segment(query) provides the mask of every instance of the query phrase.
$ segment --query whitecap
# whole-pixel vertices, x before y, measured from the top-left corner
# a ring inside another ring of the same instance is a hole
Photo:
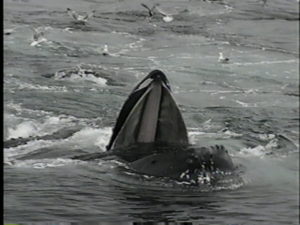
[[[257,104],[255,103],[248,103],[237,100],[235,102],[239,104],[243,107],[257,107]]]
[[[79,143],[82,145],[86,144],[90,145],[91,144],[95,146],[98,146],[99,148],[104,150],[105,149],[112,132],[112,130],[110,127],[100,128],[94,128],[88,127],[79,131],[72,135],[69,139],[71,141],[76,141],[74,142]]]
[[[13,167],[26,168],[42,169],[49,168],[60,167],[70,165],[86,164],[86,162],[78,160],[67,159],[61,158],[57,158],[55,159],[48,159],[30,160],[26,160],[18,161],[20,160],[15,160],[12,164]]]
[[[46,86],[35,84],[31,84],[24,82],[20,82],[19,84],[19,88],[20,90],[24,89],[37,90],[49,91],[54,92],[67,92],[67,88],[65,86],[59,87],[61,86]]]
[[[42,43],[44,43],[48,41],[46,38],[40,38],[39,40],[35,41],[35,40],[30,43],[30,46],[35,47],[33,46],[38,46]]]
[[[265,65],[280,64],[291,63],[295,63],[298,61],[294,59],[289,59],[291,60],[281,60],[267,61],[251,62],[235,63],[230,64],[232,65],[245,66],[260,65]]]
[[[254,156],[263,157],[265,154],[265,150],[266,150],[264,146],[260,145],[257,146],[252,148],[251,147],[247,148],[242,148],[240,152],[241,155],[248,156]]]
[[[22,121],[15,125],[7,128],[8,133],[7,138],[7,139],[16,138],[23,137],[21,138],[26,138],[30,136],[40,136],[53,133],[54,132],[66,126],[76,125],[77,124],[74,117],[61,115],[59,116],[52,116],[46,115],[43,119],[42,121],[39,121],[31,119],[25,119],[17,117],[13,119],[17,121],[19,120],[23,120]]]
[[[272,138],[274,139],[267,139],[270,140],[265,146],[261,145],[258,145],[254,147],[242,148],[239,153],[240,155],[247,156],[253,156],[262,158],[267,154],[271,152],[272,152],[273,149],[278,147],[278,139],[276,138]]]
[[[25,138],[30,136],[38,132],[39,130],[38,126],[32,121],[24,121],[17,125],[13,128],[8,128],[8,139],[21,137]]]

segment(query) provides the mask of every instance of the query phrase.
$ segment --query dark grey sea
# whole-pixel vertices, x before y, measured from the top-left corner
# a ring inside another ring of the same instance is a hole
[[[271,224],[294,225],[299,224],[299,0],[270,0],[266,1],[248,0],[237,1],[231,0],[184,0],[160,1],[160,8],[174,16],[172,21],[166,23],[157,11],[150,21],[147,10],[141,6],[142,2],[150,6],[159,1],[119,0],[4,0],[4,91],[4,142],[17,138],[16,144],[4,148],[4,223],[64,225],[75,224],[216,224],[236,225]],[[205,190],[170,181],[122,172],[123,163],[113,160],[108,161],[86,162],[71,159],[73,155],[104,151],[121,106],[136,83],[155,68],[163,71],[170,80],[174,96],[186,123],[191,143],[204,146],[222,144],[227,148],[235,163],[243,168],[240,183],[229,183]],[[90,13],[95,9],[95,15],[84,24],[77,22],[67,14],[67,7],[81,14]],[[220,52],[229,59],[228,63],[218,62]],[[32,41],[34,32],[45,34],[36,42]],[[106,56],[102,54],[106,44],[111,55]]]

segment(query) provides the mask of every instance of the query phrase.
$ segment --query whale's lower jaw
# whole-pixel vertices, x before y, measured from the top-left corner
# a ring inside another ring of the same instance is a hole
[[[160,177],[169,177],[181,181],[192,181],[196,184],[208,182],[213,182],[214,178],[228,174],[235,169],[235,168],[226,150],[222,146],[200,147],[192,146],[183,146],[175,148],[167,148],[165,145],[163,150],[157,146],[150,151],[146,148],[145,152],[148,152],[148,155],[142,155],[143,148],[131,149],[131,155],[135,155],[139,158],[129,163],[129,168],[138,173],[143,174]],[[139,155],[135,153],[142,153]]]
[[[157,178],[162,179],[168,181],[172,181],[181,184],[192,186],[201,186],[214,187],[219,185],[221,186],[224,184],[229,183],[233,183],[233,181],[237,181],[237,179],[241,179],[240,178],[235,170],[231,171],[227,171],[215,170],[215,171],[200,169],[190,170],[188,169],[180,173],[170,174],[169,175],[165,174],[163,175],[165,176],[155,174],[155,175],[147,173],[142,173],[141,171],[137,170],[133,170],[136,174],[140,174],[140,175],[148,177],[149,176],[153,178]]]
[[[225,148],[221,146],[200,147],[189,145],[184,145],[180,146],[176,145],[167,145],[169,144],[159,145],[155,143],[140,144],[142,143],[125,148],[115,149],[111,151],[73,157],[73,159],[85,160],[87,161],[102,158],[109,158],[113,157],[119,159],[127,164],[127,168],[139,174],[157,177],[164,177],[183,182],[187,182],[193,185],[213,184],[223,177],[235,172],[235,167]]]

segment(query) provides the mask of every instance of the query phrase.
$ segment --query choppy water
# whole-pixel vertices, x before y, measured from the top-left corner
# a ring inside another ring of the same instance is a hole
[[[175,13],[173,22],[166,23],[157,15],[148,23],[147,12],[138,1],[114,0],[110,1],[82,0],[72,1],[4,0],[4,33],[4,52],[4,140],[21,137],[29,140],[4,150],[4,222],[35,224],[37,222],[47,222],[51,224],[69,224],[76,221],[85,224],[117,223],[122,224],[151,221],[170,222],[189,222],[195,224],[299,224],[299,3],[295,0],[269,0],[264,7],[262,2],[252,0],[236,1],[230,0],[213,2],[193,0],[160,1],[162,9]],[[125,173],[119,170],[120,164],[115,161],[101,161],[89,163],[69,159],[73,156],[85,152],[103,152],[116,117],[122,104],[135,84],[153,69],[160,69],[167,75],[173,88],[173,93],[179,105],[188,128],[190,142],[201,145],[222,144],[227,147],[236,164],[244,166],[243,183],[206,191],[162,180]],[[96,9],[95,16],[84,25],[76,24],[66,13],[67,7],[83,13]],[[44,31],[47,41],[31,47],[33,30],[38,27]],[[219,51],[231,58],[228,64],[217,63]],[[112,56],[103,56],[101,52],[106,43]],[[44,140],[33,137],[48,135]],[[154,1],[145,1],[150,7]],[[14,165],[8,165],[13,159]]]

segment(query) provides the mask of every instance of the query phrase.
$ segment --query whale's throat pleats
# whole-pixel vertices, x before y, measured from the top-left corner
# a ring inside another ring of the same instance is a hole
[[[172,96],[168,89],[163,85],[162,88],[162,97],[161,101],[157,127],[156,140],[157,142],[161,142],[179,144],[188,144],[188,139],[187,130],[183,119],[179,109]]]
[[[126,119],[115,140],[113,147],[124,147],[138,143],[151,143],[158,142],[180,144],[188,144],[187,130],[180,112],[168,88],[159,80],[154,80],[148,87],[146,91],[142,95],[131,110]]]
[[[155,81],[151,84],[150,90],[151,88],[151,90],[147,95],[145,100],[143,104],[143,113],[142,113],[140,122],[139,126],[139,130],[137,136],[137,142],[140,143],[148,143],[155,142],[158,121],[160,110],[160,106],[162,95],[162,87],[159,82]]]

